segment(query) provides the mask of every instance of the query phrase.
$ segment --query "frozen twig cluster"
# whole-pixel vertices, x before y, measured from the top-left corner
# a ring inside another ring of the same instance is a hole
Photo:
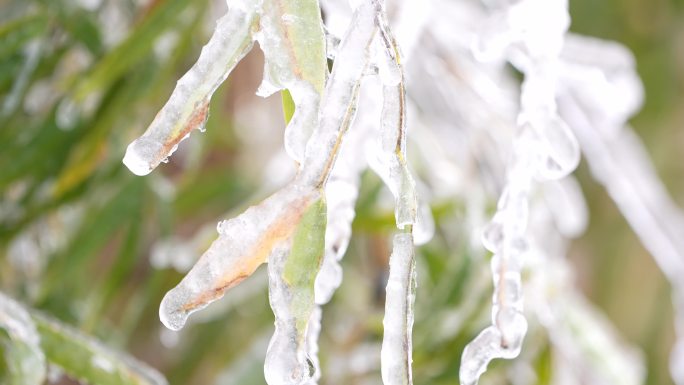
[[[417,200],[413,181],[406,162],[405,91],[399,49],[390,31],[381,1],[357,3],[348,28],[334,51],[335,62],[331,74],[327,74],[325,43],[318,3],[314,1],[264,1],[260,2],[240,1],[230,3],[229,13],[220,20],[213,37],[203,50],[197,63],[179,82],[170,99],[144,135],[129,146],[123,162],[135,173],[144,175],[159,165],[194,128],[202,129],[211,95],[256,39],[264,52],[266,60],[264,80],[257,93],[266,96],[280,89],[288,89],[297,107],[285,133],[285,148],[300,167],[294,180],[267,199],[235,218],[220,222],[217,228],[219,236],[176,288],[166,295],[160,307],[160,319],[168,327],[177,331],[184,325],[189,314],[220,298],[224,292],[253,273],[260,264],[268,261],[270,302],[276,319],[276,331],[269,345],[265,366],[266,381],[270,384],[314,384],[320,374],[316,357],[321,305],[328,301],[341,278],[337,263],[348,243],[359,174],[365,165],[355,162],[354,142],[346,143],[347,151],[342,151],[343,139],[355,117],[362,79],[372,62],[379,70],[383,91],[382,113],[380,117],[382,154],[377,165],[397,199],[397,225],[402,232],[396,236],[387,296],[389,305],[386,322],[387,360],[383,360],[385,382],[394,384],[410,382],[410,334],[415,281],[412,229],[416,222]],[[401,368],[396,367],[396,355],[403,358]],[[331,198],[330,210],[326,204],[327,193]],[[342,167],[333,167],[339,156]],[[335,189],[325,187],[330,179]],[[339,188],[347,189],[348,194],[340,194]]]
[[[676,233],[684,221],[659,182],[637,138],[624,124],[641,103],[641,90],[630,55],[621,46],[566,33],[570,23],[567,0],[490,1],[487,8],[472,0],[423,2],[367,0],[290,0],[230,0],[228,14],[219,20],[214,34],[194,66],[179,80],[170,98],[144,134],[129,146],[123,161],[135,174],[146,175],[166,159],[194,129],[203,130],[211,96],[256,41],[265,55],[264,79],[257,93],[263,97],[284,89],[292,96],[296,109],[285,130],[284,148],[298,167],[295,179],[263,201],[217,226],[219,235],[177,287],[168,292],[160,306],[161,321],[173,331],[182,328],[191,313],[209,305],[268,261],[269,297],[277,327],[268,347],[264,373],[269,384],[316,384],[321,374],[317,357],[322,305],[329,301],[343,278],[339,263],[349,243],[361,172],[370,167],[385,183],[395,199],[396,233],[389,262],[381,361],[382,380],[386,385],[411,384],[413,306],[416,284],[414,245],[429,241],[434,226],[428,207],[417,199],[416,186],[425,185],[431,195],[463,199],[474,214],[471,225],[484,215],[483,191],[499,195],[496,212],[482,233],[482,244],[492,253],[491,266],[494,290],[490,324],[464,349],[459,376],[461,384],[476,384],[492,359],[518,357],[529,325],[524,313],[534,314],[549,334],[551,343],[565,358],[556,364],[569,378],[600,383],[637,383],[643,374],[638,357],[620,343],[610,328],[571,285],[568,263],[563,259],[566,240],[583,232],[587,214],[571,174],[583,152],[596,179],[606,188],[673,284],[680,330],[684,330],[684,289],[677,278],[684,274],[684,245]],[[419,156],[427,166],[416,184],[407,162],[407,123]],[[673,377],[684,384],[684,346],[679,342],[673,355]],[[597,346],[587,346],[576,335],[579,329],[601,336]],[[525,76],[519,89],[504,65],[510,63]],[[527,284],[539,288],[523,308],[523,292]],[[598,354],[606,364],[601,368],[585,357]],[[582,376],[570,373],[575,365],[586,369]],[[523,281],[523,269],[530,271],[530,283]],[[334,60],[329,74],[327,58]]]

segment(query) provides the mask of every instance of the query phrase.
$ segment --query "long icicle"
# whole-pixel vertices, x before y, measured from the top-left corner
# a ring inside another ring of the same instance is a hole
[[[384,330],[381,352],[381,371],[383,383],[387,385],[412,385],[412,343],[413,307],[415,298],[416,280],[414,246],[412,230],[416,222],[417,200],[414,181],[408,169],[406,158],[406,108],[404,76],[399,49],[395,39],[390,30],[382,0],[375,0],[376,22],[378,26],[379,34],[377,41],[380,46],[378,64],[383,90],[383,102],[381,118],[381,136],[380,141],[382,162],[386,168],[388,186],[396,199],[395,217],[400,233],[394,236],[392,253],[389,262],[389,275],[386,290],[385,313],[383,321]]]
[[[506,11],[507,27],[496,38],[506,38],[510,35],[518,39],[524,48],[510,59],[525,74],[521,94],[521,110],[519,116],[520,132],[513,145],[513,154],[507,174],[507,183],[499,200],[496,214],[483,235],[484,246],[494,253],[491,263],[494,286],[492,314],[492,325],[483,330],[464,350],[459,374],[461,385],[474,385],[485,371],[489,362],[495,358],[513,359],[519,355],[524,337],[527,331],[527,322],[523,314],[521,272],[527,245],[526,230],[529,212],[528,195],[535,176],[545,179],[559,179],[573,171],[579,161],[579,149],[576,140],[565,123],[557,116],[555,100],[556,68],[565,33],[569,24],[566,0],[525,0],[508,7]],[[550,24],[547,19],[557,21]]]

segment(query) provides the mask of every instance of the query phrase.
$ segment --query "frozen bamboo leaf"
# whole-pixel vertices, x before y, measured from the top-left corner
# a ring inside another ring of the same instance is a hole
[[[335,160],[343,147],[342,139],[354,119],[357,106],[361,79],[369,61],[369,47],[375,32],[373,20],[373,9],[368,3],[359,7],[355,12],[349,27],[338,48],[339,50],[324,94],[318,126],[307,145],[305,161],[301,169],[300,179],[305,183],[330,191],[326,187],[330,176],[334,171]],[[340,239],[341,244],[337,244],[337,238],[329,237],[326,229],[325,259],[322,276],[316,278],[314,285],[314,299],[319,304],[327,301],[338,284],[341,277],[336,260],[340,257],[347,242],[344,238]],[[309,324],[306,336],[306,351],[310,374],[303,377],[303,381],[311,381],[315,383],[320,375],[318,371],[317,342],[320,325],[320,308],[314,308],[308,319]],[[281,362],[277,361],[269,365],[274,373],[283,373],[282,367],[295,367],[297,363],[288,363],[288,358],[281,358]],[[333,280],[321,285],[321,279],[331,278]],[[344,174],[345,165],[338,172]],[[278,381],[278,374],[272,381]],[[332,231],[339,226],[336,223]],[[333,245],[328,248],[328,241]]]
[[[312,135],[305,153],[305,163],[311,164],[301,169],[301,178],[304,182],[321,187],[325,184],[332,168],[344,135],[353,121],[355,116],[361,79],[368,65],[370,44],[375,33],[374,16],[374,8],[369,4],[361,4],[355,12],[345,35],[340,43],[337,56],[330,77],[327,82],[321,107],[318,126]]]
[[[275,317],[275,331],[268,348],[264,370],[267,383],[271,385],[286,384],[307,384],[314,375],[314,368],[307,354],[306,338],[308,324],[315,307],[314,296],[314,284],[324,253],[324,240],[326,221],[326,202],[321,198],[314,202],[307,208],[292,237],[290,247],[280,247],[269,260],[269,298]]]
[[[383,103],[382,107],[380,148],[384,152],[383,161],[387,164],[386,179],[389,187],[396,199],[395,217],[398,228],[416,223],[417,201],[415,190],[415,183],[408,169],[406,158],[406,102],[404,78],[399,49],[395,40],[390,31],[382,5],[378,3],[378,26],[379,32],[377,41],[380,46],[379,53],[376,59],[379,63],[380,75],[383,85]]]
[[[411,368],[412,358],[412,329],[414,317],[413,308],[415,298],[416,276],[412,234],[408,231],[395,235],[393,243],[393,249],[390,259],[389,276],[386,289],[385,316],[383,322],[384,330],[381,354],[382,381],[386,385],[407,385],[412,384],[412,372]]]
[[[0,330],[7,333],[8,339],[0,334],[0,344],[4,351],[4,358],[8,371],[6,381],[14,385],[39,385],[44,382],[47,368],[45,355],[40,346],[41,341],[33,321],[24,307],[0,292]],[[1,381],[4,376],[0,376]]]
[[[217,227],[219,236],[179,284],[165,295],[160,307],[160,318],[167,327],[173,330],[178,330],[184,325],[189,315],[223,296],[224,292],[252,274],[258,266],[267,261],[274,248],[290,238],[315,195],[315,191],[300,188],[295,183],[276,193],[259,204],[248,209],[238,217],[220,222]]]
[[[355,205],[358,197],[361,174],[366,165],[364,157],[358,154],[366,138],[363,130],[352,129],[346,136],[325,189],[326,201],[328,209],[325,241],[326,243],[324,260],[316,280],[316,302],[320,305],[327,303],[341,283],[342,279],[342,269],[339,263],[346,251],[352,234],[352,225],[355,215]]]
[[[101,385],[166,385],[167,381],[159,372],[134,358],[113,350],[105,346],[100,342],[72,328],[46,316],[35,313],[31,315],[36,325],[41,338],[41,345],[49,362],[57,365],[71,376],[84,382]]]
[[[340,63],[347,63],[343,73],[336,77],[334,68],[322,108],[344,108],[340,113],[323,113],[320,124],[308,144],[305,160],[295,181],[260,204],[251,208],[239,217],[219,224],[219,237],[179,285],[165,296],[160,308],[160,317],[167,327],[176,330],[182,327],[190,313],[221,297],[226,290],[248,276],[273,253],[286,253],[281,242],[289,239],[306,209],[324,185],[332,169],[342,138],[353,117],[358,86],[367,58],[355,51],[358,47],[350,45],[340,59]],[[351,34],[356,42],[367,48],[373,33],[372,15],[368,15],[364,29],[354,29]]]
[[[136,175],[145,175],[149,173],[175,151],[179,143],[189,135],[193,129],[203,130],[208,116],[209,103],[214,92],[244,55],[251,49],[253,43],[252,36],[257,16],[255,6],[249,1],[232,2],[228,13],[218,21],[216,29],[209,42],[204,47],[196,63],[178,82],[170,98],[143,135],[128,146],[123,162]]]
[[[404,231],[395,236],[390,261],[389,276],[386,291],[385,317],[383,321],[384,329],[381,356],[381,368],[383,383],[387,385],[412,385],[412,341],[413,311],[416,281],[412,230],[417,218],[417,200],[414,181],[408,169],[406,158],[406,103],[404,78],[399,49],[387,23],[383,1],[374,1],[378,34],[375,40],[378,46],[376,60],[382,85],[383,99],[381,118],[380,144],[382,164],[381,174],[395,197],[395,216],[396,226]]]
[[[285,149],[292,158],[301,163],[304,158],[305,146],[317,123],[319,105],[327,74],[327,67],[324,36],[318,0],[264,0],[260,17],[260,30],[257,37],[265,58],[265,65],[263,81],[257,93],[262,96],[267,96],[280,89],[287,89],[296,107],[294,113],[285,130]]]

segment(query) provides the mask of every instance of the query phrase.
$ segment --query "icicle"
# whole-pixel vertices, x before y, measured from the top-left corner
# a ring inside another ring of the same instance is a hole
[[[260,31],[257,35],[260,46],[265,56],[264,80],[257,94],[265,97],[281,89],[288,88],[295,103],[295,112],[285,131],[285,148],[289,155],[299,163],[303,161],[306,143],[317,124],[319,105],[327,74],[326,48],[318,0],[291,1],[275,0],[265,0],[260,15]]]
[[[415,183],[411,175],[406,162],[406,110],[404,81],[399,52],[384,15],[384,10],[380,10],[378,16],[380,33],[377,42],[382,45],[377,57],[383,88],[383,104],[382,109],[380,146],[382,153],[382,160],[388,169],[386,181],[396,200],[396,208],[395,215],[398,228],[416,223],[417,199],[415,192]]]
[[[144,134],[129,145],[123,160],[124,164],[136,175],[144,175],[148,174],[175,151],[179,142],[186,138],[193,129],[202,129],[208,116],[209,103],[214,92],[241,59],[253,46],[252,33],[257,15],[256,4],[246,0],[232,1],[228,13],[218,21],[216,29],[209,42],[204,46],[196,63],[178,82],[169,100],[159,112]]]
[[[376,13],[379,35],[376,41],[380,46],[376,58],[378,64],[383,93],[383,101],[381,117],[381,131],[380,144],[382,161],[386,166],[385,181],[395,197],[396,202],[395,217],[397,227],[403,231],[394,237],[393,251],[390,257],[389,275],[386,291],[385,315],[383,321],[384,330],[381,354],[381,370],[384,385],[412,385],[412,343],[413,311],[416,283],[413,234],[413,226],[416,222],[417,210],[417,198],[415,190],[415,183],[408,169],[406,158],[406,108],[404,75],[398,46],[389,28],[384,9],[384,1],[375,1]]]
[[[23,306],[0,292],[0,328],[4,330],[12,341],[11,344],[3,344],[4,355],[12,384],[23,385],[39,385],[45,381],[47,370],[46,358],[40,346],[40,339],[34,323],[30,316]]]
[[[383,385],[403,385],[412,384],[412,340],[411,335],[413,323],[413,306],[415,298],[416,277],[412,235],[409,230],[394,236],[392,255],[390,257],[389,276],[386,291],[385,314],[383,321],[384,330],[381,354],[381,363]]]
[[[528,196],[535,173],[545,179],[556,179],[564,177],[574,169],[579,161],[579,146],[567,125],[557,116],[555,98],[556,68],[565,32],[568,26],[567,3],[563,0],[523,0],[506,8],[507,31],[512,37],[510,43],[518,43],[521,51],[511,50],[509,59],[525,74],[521,92],[521,110],[518,118],[521,131],[513,144],[514,148],[510,166],[507,173],[507,184],[499,200],[496,214],[483,235],[483,245],[495,254],[491,263],[494,286],[492,314],[492,325],[479,334],[463,351],[460,373],[461,384],[476,384],[491,360],[495,358],[511,359],[518,356],[527,328],[527,323],[523,315],[521,273],[523,258],[527,248],[526,229],[529,215]]]

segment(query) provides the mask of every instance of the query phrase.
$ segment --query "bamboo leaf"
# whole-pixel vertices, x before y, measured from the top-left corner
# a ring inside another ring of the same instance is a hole
[[[297,329],[303,339],[314,303],[314,285],[316,277],[320,268],[325,250],[325,234],[327,219],[327,210],[325,199],[321,198],[310,205],[304,214],[293,236],[290,254],[285,263],[283,270],[283,278],[290,287],[292,291],[297,293],[291,304],[291,313],[297,316]]]

